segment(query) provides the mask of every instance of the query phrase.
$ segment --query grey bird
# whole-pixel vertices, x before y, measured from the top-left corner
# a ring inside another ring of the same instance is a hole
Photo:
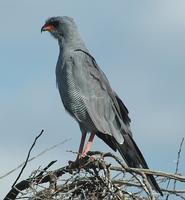
[[[58,40],[60,51],[56,68],[56,81],[63,105],[67,111],[78,123],[82,133],[77,160],[82,156],[85,156],[90,149],[92,143],[95,135],[102,139],[105,143],[115,151],[118,150],[121,155],[129,167],[148,169],[148,166],[141,152],[133,139],[130,127],[130,119],[128,115],[128,110],[122,101],[116,93],[111,87],[108,80],[103,72],[99,67],[92,55],[89,52],[78,31],[76,24],[72,18],[64,16],[65,17],[52,17],[47,20],[41,30],[50,32],[52,36]],[[155,179],[152,175],[147,175],[148,180],[152,187],[154,189],[162,195],[162,193]],[[87,132],[90,136],[85,148],[83,149]]]

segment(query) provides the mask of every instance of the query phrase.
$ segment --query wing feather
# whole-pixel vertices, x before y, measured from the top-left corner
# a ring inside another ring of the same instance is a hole
[[[83,76],[81,80],[82,81],[80,89],[81,89],[81,94],[83,97],[87,111],[97,129],[97,135],[103,140],[114,150],[118,149],[120,153],[130,167],[136,167],[149,168],[141,152],[132,137],[132,134],[130,130],[130,119],[128,115],[128,110],[124,104],[118,96],[112,89],[105,75],[98,66],[95,60],[89,53],[79,49],[77,49],[75,53],[77,53],[75,63],[81,66],[81,71]],[[162,194],[162,193],[157,183],[152,175],[146,175],[150,183],[155,190]]]
[[[80,88],[88,113],[94,123],[96,127],[99,132],[113,136],[118,143],[122,144],[124,140],[121,130],[123,130],[127,133],[131,132],[130,131],[128,126],[124,123],[123,123],[121,119],[122,117],[119,105],[114,92],[111,87],[106,77],[96,63],[92,56],[82,51],[78,50],[75,62],[76,62],[76,65],[81,65],[81,73],[83,76],[81,80],[78,80],[84,82],[80,84]],[[83,83],[87,83],[85,85]]]

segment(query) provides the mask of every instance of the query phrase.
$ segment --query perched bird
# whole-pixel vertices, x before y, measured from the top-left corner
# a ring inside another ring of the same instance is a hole
[[[99,67],[92,55],[89,52],[79,33],[76,25],[73,19],[65,16],[66,17],[52,17],[47,20],[41,30],[50,32],[52,36],[58,40],[60,51],[56,68],[56,80],[61,99],[65,108],[69,113],[78,123],[82,133],[77,159],[87,154],[92,144],[95,134],[116,152],[117,149],[129,167],[142,168],[148,169],[148,166],[141,152],[133,139],[130,127],[130,119],[128,115],[128,111],[124,104],[113,89],[111,87],[108,80],[103,72]],[[152,175],[147,175],[148,181],[154,189],[162,195],[162,193],[156,181]],[[91,133],[89,139],[84,149],[85,139],[87,133]]]

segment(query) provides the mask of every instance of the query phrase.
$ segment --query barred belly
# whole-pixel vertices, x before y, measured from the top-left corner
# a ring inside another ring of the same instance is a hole
[[[63,103],[65,108],[69,113],[70,115],[76,119],[80,126],[80,128],[87,132],[91,132],[96,130],[96,129],[87,111],[84,101],[84,97],[80,94],[80,90],[77,83],[75,81],[72,72],[72,70],[65,68],[62,71],[60,78],[61,84],[59,90],[61,97]]]

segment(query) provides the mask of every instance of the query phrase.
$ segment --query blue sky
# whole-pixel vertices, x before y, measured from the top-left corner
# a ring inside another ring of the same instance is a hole
[[[64,110],[55,83],[55,67],[58,56],[58,44],[48,33],[40,35],[40,29],[46,19],[52,16],[64,15],[73,17],[88,48],[106,74],[113,88],[121,97],[129,109],[132,122],[131,126],[135,139],[151,168],[171,172],[175,171],[175,163],[178,146],[185,133],[185,94],[184,90],[185,80],[184,76],[185,72],[185,2],[181,0],[153,0],[149,1],[111,0],[98,0],[90,1],[80,0],[76,1],[68,0],[57,0],[53,1],[45,0],[20,1],[0,0],[0,22],[1,26],[0,37],[0,89],[1,93],[0,100],[0,132],[1,136],[0,145],[1,166],[0,171],[0,176],[12,169],[25,160],[28,151],[36,135],[44,128],[45,134],[40,138],[32,153],[32,157],[44,149],[57,143],[67,138],[72,138],[70,141],[29,164],[22,178],[29,176],[32,170],[41,166],[45,166],[52,160],[58,159],[58,163],[53,168],[66,164],[69,159],[73,160],[75,156],[65,151],[70,150],[77,151],[80,140],[80,131],[76,123]],[[0,181],[0,197],[4,195],[10,188],[18,173],[18,171]],[[92,149],[107,151],[111,151],[100,139],[96,138]],[[180,169],[185,175],[185,147],[182,152]]]

